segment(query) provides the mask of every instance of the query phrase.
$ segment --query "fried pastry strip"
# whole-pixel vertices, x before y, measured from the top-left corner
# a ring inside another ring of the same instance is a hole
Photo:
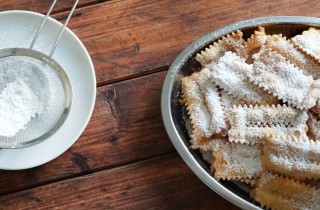
[[[187,129],[188,133],[191,138],[190,143],[190,148],[195,149],[199,149],[204,152],[210,152],[210,155],[212,155],[212,142],[217,139],[223,140],[225,141],[227,140],[227,136],[226,138],[225,133],[223,136],[219,134],[211,136],[209,138],[201,136],[200,137],[196,137],[194,133],[194,129],[192,125],[190,117],[187,113],[188,112],[186,109],[182,111],[184,112],[183,117],[183,118],[185,122],[185,125]]]
[[[309,113],[309,118],[307,122],[308,128],[309,128],[308,131],[308,135],[309,135],[311,139],[318,140],[320,140],[320,121],[311,113]]]
[[[289,107],[285,105],[259,106],[254,106],[250,105],[250,106],[245,105],[243,106],[238,106],[231,109],[228,116],[232,124],[237,126],[244,125],[255,124],[259,125],[263,124],[265,127],[267,124],[272,125],[279,124],[283,126],[291,124],[294,127],[305,123],[308,118],[307,112],[299,110]]]
[[[232,182],[237,184],[237,186],[241,188],[241,189],[247,193],[249,193],[249,190],[250,192],[252,186],[254,185],[256,179],[256,175],[254,178],[248,179],[236,179],[236,178],[232,180]]]
[[[204,160],[209,163],[211,163],[213,159],[212,151],[211,150],[205,151],[200,149],[199,151],[202,155],[203,160]]]
[[[306,111],[300,111],[290,107],[284,105],[270,106],[248,106],[239,106],[228,110],[227,118],[231,127],[228,132],[229,142],[252,143],[256,143],[260,142],[263,137],[268,133],[283,134],[288,134],[293,135],[299,137],[306,137],[306,131],[307,129],[306,122],[308,118]]]
[[[246,101],[251,104],[257,104],[255,103],[264,104],[272,104],[277,102],[277,99],[271,95],[251,82],[248,79],[243,72],[247,69],[249,69],[245,71],[252,71],[252,66],[245,63],[244,59],[242,59],[234,53],[230,52],[226,52],[219,60],[218,63],[211,63],[205,67],[211,70],[211,75],[214,82],[222,89],[227,92],[234,97],[242,99]]]
[[[231,108],[235,106],[247,104],[245,103],[247,102],[243,100],[233,96],[228,93],[224,91],[222,91],[220,92],[222,104],[223,105],[225,110]]]
[[[243,37],[243,33],[239,30],[234,33],[233,31],[231,35],[227,35],[227,37],[223,37],[216,42],[215,42],[203,51],[202,51],[196,55],[196,59],[203,67],[212,62],[216,62],[220,59],[219,58],[223,56],[225,52],[230,51],[234,52],[239,56],[243,58],[247,57],[246,56],[246,51],[245,47],[246,43],[244,39],[241,37]]]
[[[304,75],[302,71],[297,68],[292,64],[286,61],[284,57],[279,54],[270,51],[265,49],[259,52],[261,53],[254,55],[255,62],[254,60],[252,71],[248,68],[244,69],[246,73],[250,80],[275,96],[284,101],[282,102],[287,102],[291,105],[300,109],[308,109],[314,106],[316,102],[320,97],[320,80],[313,80],[312,76],[308,76]]]
[[[213,135],[212,137],[208,138],[203,137],[199,139],[193,138],[190,141],[191,145],[190,148],[193,149],[199,149],[204,152],[211,151],[212,151],[213,145],[214,145],[216,141],[228,141],[227,137],[226,136],[218,135]]]
[[[292,40],[298,48],[312,57],[319,61],[320,61],[320,54],[319,56],[320,48],[320,30],[313,28],[312,27],[308,29],[310,30],[304,31],[303,31],[302,35],[296,35],[296,36],[292,38]]]
[[[306,125],[302,125],[298,127],[283,127],[279,125],[273,126],[260,127],[255,125],[255,126],[231,127],[231,128],[228,132],[228,137],[230,142],[249,143],[263,143],[263,140],[266,134],[271,133],[273,133],[279,135],[292,135],[297,137],[306,138],[307,136],[306,132],[307,128],[307,126]]]
[[[182,101],[185,105],[189,115],[193,129],[193,134],[195,139],[199,140],[203,138],[208,138],[214,134],[220,133],[226,129],[226,125],[224,113],[223,108],[221,104],[219,93],[217,89],[210,80],[210,71],[204,68],[202,71],[194,73],[191,76],[182,78]]]
[[[261,177],[255,182],[256,187],[251,191],[250,195],[261,204],[261,206],[267,209],[295,210],[310,209],[320,209],[320,195],[319,197],[320,190],[296,181],[287,178],[281,177],[267,173],[263,173]]]
[[[232,143],[224,141],[215,141],[213,144],[213,157],[212,170],[214,173],[214,177],[218,180],[222,179],[225,180],[250,180],[257,176],[262,170],[260,157],[261,157],[261,145],[248,145]]]
[[[266,42],[267,38],[267,36],[265,32],[265,28],[260,26],[257,28],[259,29],[254,31],[254,34],[251,35],[250,39],[248,39],[246,49],[248,57],[247,60],[248,63],[252,63],[252,58],[251,58],[254,53],[257,53]]]
[[[316,103],[316,105],[310,109],[310,112],[316,115],[319,120],[320,118],[320,101],[319,99]]]
[[[311,140],[307,138],[298,138],[290,136],[270,135],[264,139],[262,162],[263,167],[265,170],[270,171],[290,177],[296,180],[304,181],[308,179],[309,180],[311,179],[316,180],[320,179],[320,142]]]
[[[286,58],[289,62],[293,64],[299,68],[303,71],[305,75],[312,75],[315,80],[320,78],[320,64],[313,59],[312,57],[305,54],[298,50],[290,40],[288,40],[280,34],[281,35],[277,35],[267,36],[267,40],[265,44],[266,47],[271,49]]]

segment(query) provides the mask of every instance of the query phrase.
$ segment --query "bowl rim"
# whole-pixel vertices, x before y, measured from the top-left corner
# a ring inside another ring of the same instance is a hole
[[[170,66],[163,84],[161,96],[161,112],[164,125],[167,133],[174,146],[184,161],[189,167],[202,181],[204,183],[214,191],[225,199],[243,209],[252,209],[257,210],[261,208],[253,203],[247,201],[225,187],[215,179],[205,170],[191,153],[190,149],[185,145],[174,124],[171,107],[171,99],[173,87],[177,74],[183,65],[193,54],[219,38],[234,31],[249,28],[261,26],[287,24],[300,24],[320,27],[320,18],[300,16],[269,16],[267,17],[262,17],[244,20],[226,26],[215,30],[194,41],[179,54]]]

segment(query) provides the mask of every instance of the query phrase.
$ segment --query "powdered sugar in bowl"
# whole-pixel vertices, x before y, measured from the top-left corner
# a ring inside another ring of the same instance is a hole
[[[54,95],[56,91],[62,91],[60,85],[54,84],[51,79],[50,70],[46,69],[49,66],[42,65],[38,60],[34,60],[28,57],[17,56],[5,57],[7,58],[0,59],[0,114],[0,136],[13,137],[26,128],[28,124],[36,115],[40,116],[45,112],[48,107],[54,105]],[[47,123],[45,120],[40,123]]]
[[[53,134],[62,124],[68,115],[71,106],[72,98],[72,89],[70,81],[67,75],[59,64],[45,54],[27,49],[19,48],[11,48],[0,51],[0,117],[0,148],[20,148],[34,145],[43,141]]]
[[[53,56],[53,57],[61,66],[67,74],[72,85],[72,103],[69,114],[64,122],[58,130],[43,142],[26,148],[18,149],[4,149],[0,150],[0,168],[6,170],[18,170],[30,168],[38,166],[48,162],[59,156],[69,148],[77,141],[84,130],[90,119],[93,111],[96,95],[96,81],[94,67],[92,60],[85,46],[77,36],[67,27],[62,36],[59,44]],[[44,17],[42,14],[26,11],[4,11],[0,13],[0,49],[13,48],[28,48],[40,24]],[[49,18],[34,47],[35,50],[48,54],[63,24],[52,18]]]
[[[2,110],[0,114],[2,129],[0,132],[0,148],[23,148],[37,144],[47,139],[59,129],[66,119],[70,111],[73,94],[70,79],[64,70],[52,57],[63,33],[79,1],[80,0],[76,0],[65,22],[52,46],[50,54],[48,55],[33,49],[34,46],[57,1],[53,1],[47,13],[34,36],[29,48],[8,48],[0,50],[0,65],[2,72],[2,77],[4,86],[1,94]]]

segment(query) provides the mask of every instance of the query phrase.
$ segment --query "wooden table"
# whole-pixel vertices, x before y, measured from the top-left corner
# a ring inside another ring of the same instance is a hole
[[[104,1],[98,0],[81,0],[68,27],[83,41],[93,59],[97,80],[97,96],[94,111],[90,121],[84,132],[74,145],[58,158],[44,165],[32,169],[17,171],[0,171],[0,209],[18,209],[22,208],[101,209],[239,209],[215,193],[198,179],[182,160],[173,147],[164,129],[160,111],[160,97],[162,85],[169,66],[179,52],[194,40],[213,30],[240,20],[264,16],[283,15],[320,16],[320,1],[300,1],[280,0],[276,1],[244,0],[237,1],[223,0],[218,1],[206,0],[191,1],[187,0],[172,1],[142,0]],[[0,11],[16,9],[27,10],[45,13],[52,0],[0,0]],[[54,10],[53,17],[63,22],[73,2],[64,0],[58,2]]]

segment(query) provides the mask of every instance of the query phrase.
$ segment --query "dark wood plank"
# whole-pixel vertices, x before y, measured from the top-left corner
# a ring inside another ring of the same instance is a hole
[[[45,14],[48,10],[53,0],[9,0],[11,1],[4,0],[0,0],[0,11],[13,10],[25,10],[32,11]],[[63,11],[69,10],[73,5],[75,1],[76,0],[64,0],[62,1],[57,1],[57,2],[53,11],[52,10],[52,14]],[[103,2],[103,0],[80,0],[77,7],[78,8]]]
[[[97,99],[93,115],[85,131],[78,141],[65,153],[54,161],[34,169],[19,171],[0,171],[0,195],[19,190],[78,175],[90,172],[104,169],[168,153],[175,151],[164,129],[161,117],[160,108],[160,95],[165,72],[159,73],[98,88]]]
[[[153,159],[125,166],[59,182],[28,190],[0,197],[1,206],[11,209],[18,209],[22,208],[33,209],[45,208],[74,209],[228,209],[232,210],[238,208],[222,198],[207,187],[196,177],[176,153],[175,154],[163,156]]]
[[[233,1],[226,0],[222,1],[202,0],[195,1],[185,0],[178,1],[170,0],[163,1],[153,0],[133,0],[131,1],[112,1],[77,10],[75,16],[72,20],[69,26],[80,38],[84,43],[92,57],[96,69],[97,79],[101,84],[139,75],[144,73],[161,69],[165,66],[169,66],[180,51],[193,41],[198,38],[218,28],[241,20],[259,17],[260,16],[291,15],[320,16],[320,4],[316,1],[307,0],[299,1],[284,0],[274,1],[247,0]],[[65,14],[54,16],[59,19],[66,18]]]

